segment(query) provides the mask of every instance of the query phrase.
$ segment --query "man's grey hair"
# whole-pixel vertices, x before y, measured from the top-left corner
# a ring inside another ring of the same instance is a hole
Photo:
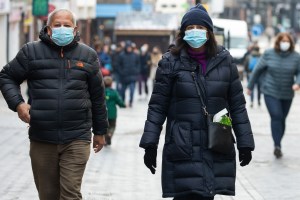
[[[69,12],[72,16],[72,21],[75,26],[76,26],[76,15],[71,11],[67,9],[63,9],[65,8],[61,9],[56,9],[50,13],[49,13],[47,21],[47,26],[50,26],[51,22],[52,24],[53,16],[59,12]]]

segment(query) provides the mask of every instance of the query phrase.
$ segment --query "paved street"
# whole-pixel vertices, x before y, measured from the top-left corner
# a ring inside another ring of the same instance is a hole
[[[110,147],[106,147],[98,154],[91,153],[90,159],[87,167],[82,186],[83,195],[85,200],[162,200],[160,183],[161,155],[164,134],[162,133],[159,147],[158,164],[157,173],[153,176],[143,163],[143,151],[138,146],[146,116],[147,104],[147,100],[139,101],[137,98],[132,108],[119,109],[119,117],[116,132]],[[226,200],[230,199],[239,200],[300,200],[300,156],[299,152],[300,134],[300,127],[298,118],[300,111],[300,95],[299,91],[294,99],[290,113],[287,120],[286,134],[283,141],[283,158],[279,160],[275,159],[273,155],[273,146],[270,132],[269,117],[264,102],[260,108],[255,103],[254,108],[248,110],[251,121],[256,143],[256,149],[253,154],[253,159],[249,166],[243,168],[238,165],[237,170],[236,197],[216,196],[215,200]],[[36,200],[38,199],[31,171],[29,155],[29,143],[27,133],[27,126],[19,120],[16,113],[14,113],[7,108],[2,96],[0,96],[0,125],[1,135],[0,142],[1,146],[0,157],[0,200]]]

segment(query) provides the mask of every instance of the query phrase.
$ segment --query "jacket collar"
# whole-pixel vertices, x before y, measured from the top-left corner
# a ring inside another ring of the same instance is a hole
[[[222,46],[218,46],[217,53],[214,57],[210,58],[208,61],[206,72],[207,73],[212,69],[215,67],[224,59],[229,55],[229,52]],[[195,60],[191,59],[189,55],[188,54],[186,49],[182,49],[180,53],[180,59],[183,65],[181,68],[183,68],[187,70],[192,70],[192,71],[196,70],[198,65],[199,65]]]

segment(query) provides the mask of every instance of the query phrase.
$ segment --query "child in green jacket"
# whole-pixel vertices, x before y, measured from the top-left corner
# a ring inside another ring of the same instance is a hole
[[[125,108],[126,106],[124,102],[121,98],[117,91],[111,87],[113,82],[113,80],[111,76],[105,76],[104,79],[105,89],[106,99],[106,103],[108,112],[108,116],[109,126],[108,131],[106,135],[106,143],[107,145],[111,145],[111,140],[114,133],[116,127],[117,113],[117,105],[122,108]]]

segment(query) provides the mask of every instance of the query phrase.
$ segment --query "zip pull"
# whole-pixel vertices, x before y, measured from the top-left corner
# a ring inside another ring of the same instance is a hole
[[[63,48],[61,48],[60,55],[62,59],[64,57]]]
[[[191,72],[192,77],[195,82],[195,73],[193,72]]]
[[[68,69],[72,68],[71,67],[70,60],[68,60]]]

